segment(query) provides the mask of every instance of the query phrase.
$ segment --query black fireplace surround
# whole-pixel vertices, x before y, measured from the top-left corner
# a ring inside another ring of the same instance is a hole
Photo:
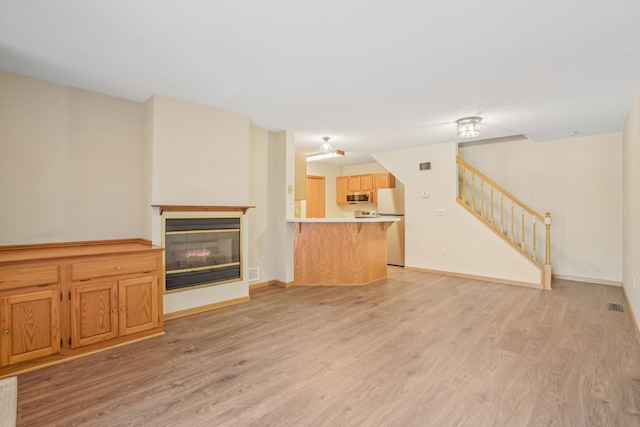
[[[166,291],[182,290],[194,287],[199,287],[242,279],[241,256],[241,217],[166,217],[164,224],[164,236],[166,275]]]

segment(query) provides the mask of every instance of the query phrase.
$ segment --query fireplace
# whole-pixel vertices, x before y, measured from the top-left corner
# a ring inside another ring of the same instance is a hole
[[[199,217],[192,216],[186,217],[169,216],[163,218],[163,245],[165,249],[166,281],[166,292],[190,289],[235,281],[242,280],[241,233],[241,226],[242,218],[238,216],[228,217],[213,216]]]

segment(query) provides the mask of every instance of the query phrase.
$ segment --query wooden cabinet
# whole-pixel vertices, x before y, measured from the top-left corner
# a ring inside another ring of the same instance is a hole
[[[71,293],[71,347],[75,348],[100,342],[152,329],[158,327],[159,322],[158,303],[158,276],[143,276],[124,280],[73,285]]]
[[[346,177],[348,183],[347,188],[347,192],[352,193],[357,193],[371,191],[373,190],[373,179],[371,174],[363,174],[359,175],[350,175]]]
[[[396,182],[395,178],[392,174],[388,173],[378,173],[373,175],[373,183],[374,189],[372,199],[373,203],[377,203],[378,200],[377,195],[378,197],[377,189],[394,188],[396,187]]]
[[[360,190],[360,175],[354,175],[350,176],[347,176],[347,192],[350,193],[355,192],[359,192]]]
[[[359,175],[360,179],[360,188],[359,192],[369,192],[373,191],[374,187],[373,186],[373,176],[370,174],[365,174],[363,175]]]
[[[11,293],[0,296],[0,321],[1,325],[0,346],[0,366],[5,366],[39,358],[57,353],[60,349],[60,316],[59,312],[60,292],[56,285],[49,289],[43,290],[29,288],[17,293]]]
[[[342,176],[336,178],[336,200],[337,204],[342,205],[347,204],[345,196],[349,193],[358,193],[371,192],[371,203],[377,203],[377,190],[383,188],[395,188],[396,184],[394,175],[387,173],[366,174]]]
[[[347,205],[346,198],[348,186],[348,176],[341,176],[336,178],[336,203],[339,205]]]
[[[162,297],[164,286],[164,272],[163,249],[151,246],[150,242],[139,239],[0,247],[0,377],[56,362],[100,349],[162,333]]]
[[[118,295],[117,282],[112,281],[77,285],[71,286],[71,346],[74,348],[116,338],[118,334]]]
[[[142,277],[120,280],[118,284],[119,317],[118,321],[119,327],[119,334],[122,336],[133,334],[155,328],[159,326],[158,281],[158,276],[142,276]]]

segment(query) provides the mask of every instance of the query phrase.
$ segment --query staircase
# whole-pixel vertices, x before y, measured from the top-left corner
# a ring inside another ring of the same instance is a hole
[[[544,216],[532,209],[517,198],[459,157],[456,157],[458,176],[458,187],[457,202],[509,244],[538,267],[541,271],[541,284],[544,289],[551,289],[550,238],[551,215],[547,212]]]

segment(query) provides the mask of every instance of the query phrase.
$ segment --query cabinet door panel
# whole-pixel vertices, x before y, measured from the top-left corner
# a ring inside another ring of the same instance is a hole
[[[389,173],[378,173],[373,175],[374,192],[373,195],[373,202],[377,204],[377,189],[395,188],[396,184],[395,181],[395,177]]]
[[[119,331],[121,336],[159,327],[158,299],[158,276],[146,276],[144,277],[120,280],[119,283],[119,303],[120,307],[119,316]]]
[[[372,191],[374,187],[373,186],[373,175],[369,174],[364,174],[359,176],[360,178],[360,187],[359,191],[361,192]]]
[[[60,350],[59,305],[60,294],[58,289],[52,289],[5,296],[0,298],[0,309],[1,313],[0,320],[2,331],[0,338],[0,364],[3,366],[33,359],[56,353]]]
[[[359,192],[360,190],[360,176],[358,175],[349,175],[348,177],[347,175],[348,189],[347,187],[348,192]]]
[[[116,338],[118,333],[117,282],[113,282],[107,282],[73,286],[72,293],[71,325],[72,343],[72,348]]]
[[[336,178],[336,203],[340,205],[347,204],[346,199],[347,190],[348,186],[348,176],[341,176]]]

